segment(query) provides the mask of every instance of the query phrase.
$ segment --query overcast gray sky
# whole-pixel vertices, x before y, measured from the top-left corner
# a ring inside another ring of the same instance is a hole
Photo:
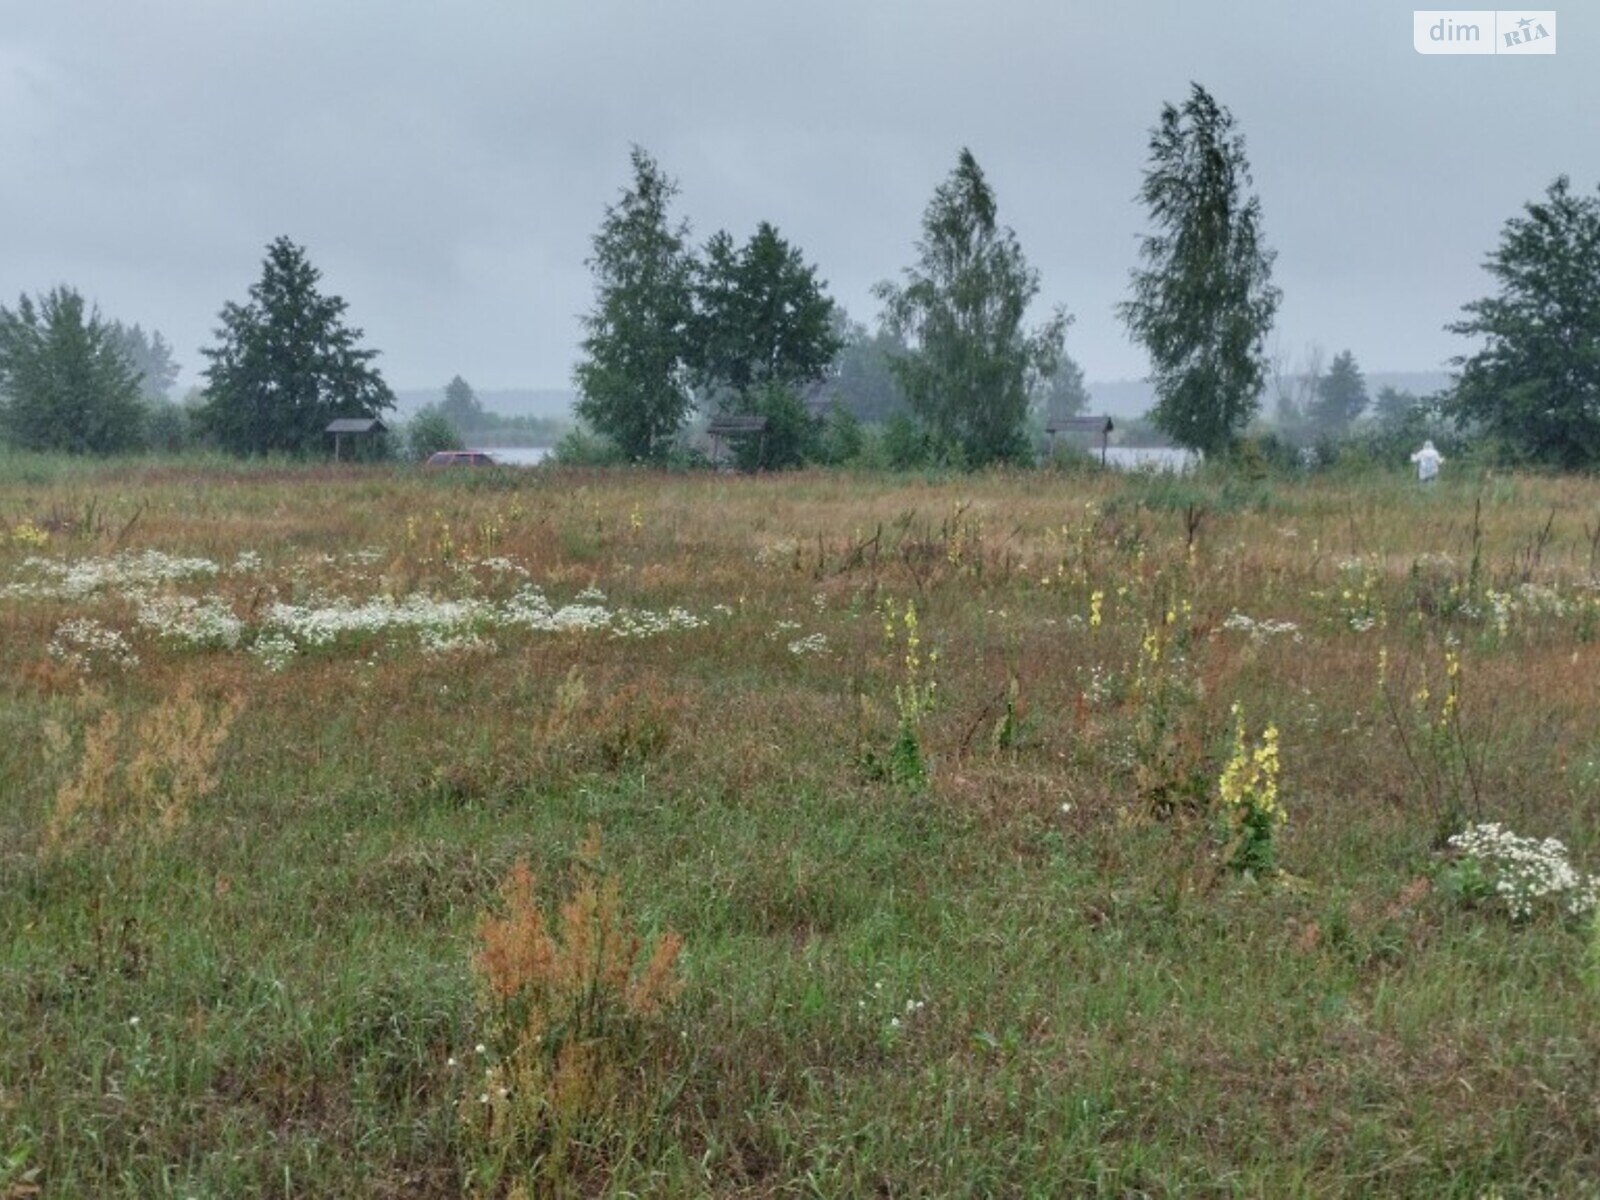
[[[435,386],[459,371],[478,387],[567,387],[592,289],[583,261],[604,207],[627,181],[629,143],[643,144],[676,179],[697,241],[724,227],[741,240],[764,218],[799,246],[855,318],[876,318],[870,287],[910,262],[922,208],[965,144],[973,149],[1044,285],[1040,305],[1063,303],[1076,318],[1067,345],[1092,380],[1143,375],[1146,363],[1114,318],[1144,221],[1134,199],[1158,108],[1198,79],[1232,109],[1245,134],[1284,297],[1274,341],[1294,356],[1309,342],[1353,350],[1368,370],[1432,369],[1463,347],[1441,327],[1488,285],[1480,265],[1504,221],[1564,171],[1586,192],[1600,182],[1600,5],[1561,8],[1555,57],[1419,56],[1412,50],[1411,8],[1386,0],[1138,0],[1092,5],[1074,0],[455,0],[280,0],[252,4],[205,0],[0,0],[0,302],[67,282],[98,302],[104,314],[164,331],[193,384],[222,302],[244,299],[269,240],[282,233],[307,246],[327,289],[344,295],[394,387]]]

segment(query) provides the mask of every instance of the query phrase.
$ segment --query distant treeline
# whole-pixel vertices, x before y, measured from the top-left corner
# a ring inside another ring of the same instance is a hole
[[[285,237],[272,241],[246,301],[224,303],[201,387],[176,404],[168,397],[177,371],[162,335],[104,318],[68,286],[0,308],[0,433],[19,447],[92,454],[201,446],[238,454],[328,455],[336,420],[353,456],[375,458],[463,445],[557,444],[568,461],[700,462],[710,446],[745,468],[778,469],[819,462],[972,468],[1035,462],[1046,448],[1072,453],[1046,433],[1052,421],[1088,411],[1092,397],[1064,341],[1072,317],[1062,308],[1029,319],[1041,286],[974,155],[965,148],[924,209],[914,262],[874,290],[882,308],[873,328],[854,321],[831,299],[815,265],[765,220],[742,243],[723,230],[698,245],[671,209],[678,188],[647,152],[634,147],[631,182],[604,212],[587,260],[596,286],[574,375],[576,430],[555,414],[496,413],[459,374],[405,423],[360,329],[345,322],[345,300],[323,292],[305,250]],[[1117,431],[1123,442],[1164,440],[1214,459],[1251,456],[1313,464],[1359,455],[1392,462],[1414,438],[1472,445],[1500,460],[1589,470],[1600,463],[1600,194],[1580,194],[1563,175],[1505,226],[1485,265],[1498,290],[1466,305],[1449,329],[1479,345],[1439,387],[1365,377],[1352,349],[1289,364],[1265,349],[1281,301],[1242,137],[1230,112],[1196,83],[1182,103],[1161,107],[1139,196],[1149,220],[1118,316],[1151,363],[1148,412]]]

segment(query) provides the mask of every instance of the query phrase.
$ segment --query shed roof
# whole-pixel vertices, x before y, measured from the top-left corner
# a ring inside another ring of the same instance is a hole
[[[1101,416],[1079,416],[1051,418],[1046,426],[1046,433],[1075,432],[1089,432],[1110,433],[1114,428],[1114,422],[1108,414]]]
[[[382,421],[376,418],[339,418],[331,422],[326,428],[326,432],[332,434],[385,432],[387,428]]]
[[[712,418],[707,431],[713,436],[723,436],[764,432],[769,422],[765,416],[744,415],[725,415]]]

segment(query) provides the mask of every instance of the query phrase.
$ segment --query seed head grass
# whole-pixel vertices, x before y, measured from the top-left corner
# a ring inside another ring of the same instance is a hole
[[[0,1196],[317,1196],[602,1195],[1584,1195],[1600,1172],[1596,975],[1588,889],[1600,866],[1599,589],[1592,555],[1600,482],[1460,470],[1424,492],[1402,474],[1284,481],[1099,475],[729,475],[542,470],[450,476],[392,468],[190,459],[89,462],[10,455],[0,467]],[[1269,798],[1270,865],[1235,871],[1237,814]],[[909,728],[921,780],[881,767]]]

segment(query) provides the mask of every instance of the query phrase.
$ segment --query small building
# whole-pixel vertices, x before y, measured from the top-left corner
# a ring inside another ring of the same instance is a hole
[[[765,457],[765,446],[768,420],[765,416],[747,415],[719,415],[712,419],[707,429],[711,442],[711,461],[714,466],[720,465],[723,442],[738,438],[759,438],[758,460]]]
[[[330,422],[325,431],[334,437],[334,457],[336,462],[342,459],[343,441],[344,437],[361,438],[374,438],[388,432],[386,425],[377,418],[340,418]]]

